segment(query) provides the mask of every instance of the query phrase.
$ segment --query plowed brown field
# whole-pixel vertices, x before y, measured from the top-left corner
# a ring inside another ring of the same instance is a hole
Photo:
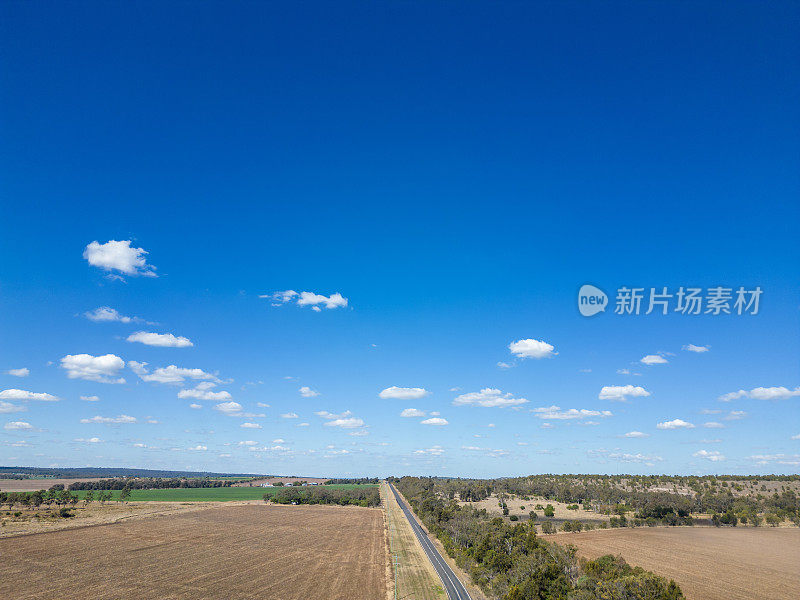
[[[354,507],[241,505],[215,507],[205,510],[101,526],[0,539],[0,598],[29,599],[73,598],[106,600],[119,598],[168,599],[385,600],[387,569],[382,510]]]
[[[786,600],[800,597],[800,528],[768,528],[659,527],[655,528],[619,529],[550,536],[545,539],[563,544],[571,543],[578,547],[578,555],[591,559],[606,554],[622,555],[630,564],[639,566],[676,581],[681,587],[688,600]]]

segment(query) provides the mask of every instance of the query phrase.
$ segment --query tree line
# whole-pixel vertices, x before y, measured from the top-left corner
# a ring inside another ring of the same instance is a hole
[[[441,492],[442,482],[429,478],[404,477],[400,479],[390,478],[428,529],[438,537],[447,552],[491,598],[502,600],[682,600],[684,596],[676,584],[650,572],[629,566],[621,557],[608,556],[581,564],[576,557],[576,550],[573,546],[562,547],[538,537],[532,522],[510,524],[501,517],[491,517],[485,509],[476,509],[468,505],[461,505]]]
[[[207,488],[230,487],[236,482],[229,480],[223,480],[207,478],[159,478],[142,477],[138,478],[121,478],[105,479],[97,481],[87,481],[75,482],[69,485],[69,489],[74,491],[81,490],[121,490],[126,488],[133,489],[155,489],[178,488]]]
[[[263,497],[266,502],[272,502],[278,504],[322,504],[353,505],[365,507],[379,506],[381,501],[378,487],[340,488],[312,487],[299,488],[295,487],[287,487],[272,493],[265,493]]]

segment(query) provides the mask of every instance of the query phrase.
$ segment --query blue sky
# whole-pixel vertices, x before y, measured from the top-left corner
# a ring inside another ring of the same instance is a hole
[[[536,3],[343,3],[71,4],[3,3],[2,19],[0,178],[0,464],[143,467],[318,475],[434,474],[495,476],[543,472],[658,473],[796,473],[800,460],[800,243],[797,3]],[[618,288],[654,288],[762,288],[758,314],[660,314],[618,315],[613,309]],[[588,282],[608,293],[610,309],[588,318],[578,313],[577,290]]]

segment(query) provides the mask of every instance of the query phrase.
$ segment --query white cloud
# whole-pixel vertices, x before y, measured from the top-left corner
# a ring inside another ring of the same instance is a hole
[[[275,444],[284,444],[285,442],[285,440],[281,438],[279,438],[272,440],[272,443]]]
[[[601,411],[582,409],[571,409],[563,410],[557,406],[552,406],[548,407],[539,407],[531,410],[535,417],[544,420],[563,420],[582,419],[590,417],[600,417],[604,418],[613,416],[613,412],[605,410]]]
[[[242,410],[242,405],[237,402],[233,401],[229,401],[220,403],[214,406],[214,409],[225,414],[229,416],[241,416]]]
[[[83,256],[89,264],[109,272],[115,271],[131,276],[140,275],[150,277],[157,277],[155,272],[156,268],[147,264],[145,256],[147,252],[141,248],[132,248],[130,240],[117,241],[111,240],[104,244],[94,241],[86,246]]]
[[[624,437],[629,438],[644,438],[649,437],[649,434],[644,433],[639,431],[631,431],[624,434]]]
[[[623,369],[617,369],[616,373],[618,374],[625,375],[630,375],[631,373],[631,371],[630,370],[626,368],[621,368]]]
[[[724,417],[724,419],[729,421],[736,420],[741,420],[747,416],[747,412],[743,411],[730,411],[727,416]]]
[[[532,339],[523,339],[510,343],[508,347],[512,354],[520,358],[525,358],[540,359],[553,356],[557,354],[554,350],[554,346],[543,341]]]
[[[439,417],[435,417],[427,419],[421,421],[421,425],[427,425],[442,426],[450,424],[446,419]]]
[[[199,387],[192,389],[183,389],[178,392],[177,397],[181,399],[187,399],[208,400],[215,401],[230,400],[232,397],[230,393],[226,391],[215,392],[205,389]]]
[[[392,386],[383,390],[379,393],[379,397],[383,399],[390,399],[411,400],[420,399],[430,394],[430,392],[423,388],[415,387],[408,388],[402,387]]]
[[[485,388],[477,392],[468,393],[457,396],[453,401],[452,405],[471,405],[483,407],[501,407],[518,406],[529,401],[524,398],[514,398],[511,393],[503,393],[500,389]]]
[[[797,387],[792,390],[782,386],[778,387],[758,387],[749,391],[741,390],[723,395],[719,397],[719,401],[728,402],[735,399],[744,398],[749,398],[759,400],[783,400],[793,397],[800,396],[800,387]]]
[[[663,461],[663,457],[656,455],[647,455],[640,453],[633,454],[629,453],[622,453],[612,452],[607,455],[609,459],[622,462],[645,463],[651,463]]]
[[[748,458],[757,462],[757,464],[764,465],[771,463],[774,463],[791,466],[800,466],[800,454],[788,455],[781,453],[777,454],[755,455],[748,457]]]
[[[128,424],[137,423],[137,418],[123,414],[116,417],[111,417],[93,416],[95,417],[81,419],[80,422],[86,424],[92,423],[113,424]]]
[[[101,306],[92,311],[88,311],[83,315],[88,319],[95,322],[115,322],[128,323],[142,321],[137,317],[131,317],[123,315],[113,308],[106,306]]]
[[[199,444],[195,446],[188,449],[191,451],[205,451],[208,449],[207,446],[201,445]]]
[[[299,388],[299,392],[301,396],[307,398],[316,397],[320,395],[316,390],[314,390],[307,386],[303,386]]]
[[[193,403],[189,405],[190,408],[195,410],[199,410],[203,408],[202,405],[194,403]]]
[[[713,422],[707,422],[702,425],[706,428],[717,429],[721,429],[726,427],[721,423],[711,421]]]
[[[696,427],[693,424],[680,419],[675,419],[670,421],[661,422],[657,424],[657,429],[668,430],[672,430],[684,428],[692,428]]]
[[[708,352],[710,348],[709,346],[700,346],[692,344],[687,345],[683,346],[683,350],[684,350],[696,353],[701,353]]]
[[[668,363],[668,360],[660,355],[654,354],[652,355],[647,355],[640,359],[640,362],[647,365],[664,364]]]
[[[344,428],[349,429],[363,427],[365,422],[362,419],[353,417],[349,417],[347,418],[342,418],[330,420],[324,423],[324,426]]]
[[[247,441],[242,441],[238,442],[239,445],[246,446],[257,446],[259,442],[251,440],[245,440]]]
[[[34,392],[12,388],[1,391],[0,394],[0,400],[17,400],[28,401],[26,400],[52,402],[59,401],[59,398],[51,394],[39,392]]]
[[[264,408],[269,408],[270,406],[269,404],[261,402],[257,402],[256,405],[257,407]]]
[[[347,417],[352,416],[352,413],[348,410],[341,413],[337,414],[326,411],[317,411],[314,413],[315,415],[325,419],[334,419]]]
[[[27,408],[23,406],[3,401],[0,401],[0,414],[7,414],[17,412],[23,412],[27,410]]]
[[[790,439],[795,440],[800,440],[800,434],[798,434],[790,437],[792,438]]]
[[[94,402],[101,401],[99,397],[95,395],[90,395],[92,396],[80,396],[80,399],[86,401],[90,402]]]
[[[167,384],[182,384],[188,379],[206,381],[217,383],[221,383],[221,380],[214,374],[206,372],[198,368],[182,368],[172,365],[156,369],[151,373],[146,367],[148,363],[133,361],[129,361],[127,366],[133,370],[143,381]]]
[[[10,369],[6,371],[6,374],[18,377],[26,377],[30,375],[30,370],[27,368],[19,368],[17,369]]]
[[[93,356],[89,354],[77,354],[62,356],[60,367],[67,372],[67,377],[71,379],[81,379],[103,383],[116,384],[125,383],[125,379],[117,376],[125,364],[122,358],[113,354],[108,354],[100,356]]]
[[[705,459],[713,462],[717,462],[725,460],[725,456],[718,451],[699,450],[693,454],[694,457],[699,458]]]
[[[497,362],[497,367],[505,370],[510,369],[514,367],[514,365],[501,361]]]
[[[33,430],[34,428],[30,423],[22,421],[13,421],[5,424],[3,429],[10,430]]]
[[[74,439],[75,442],[88,443],[102,443],[101,439],[97,437],[87,438],[78,438]]]
[[[147,448],[147,445],[143,443],[135,443],[134,442],[133,447],[140,448]]]
[[[652,394],[640,386],[626,385],[624,386],[603,386],[599,394],[599,399],[615,401],[626,401],[627,397],[647,397]]]
[[[259,424],[250,422],[245,422],[240,425],[240,427],[245,428],[256,429],[260,429],[263,427]]]
[[[400,416],[406,418],[425,417],[426,415],[425,411],[420,410],[415,408],[408,408],[403,410],[400,414]]]
[[[429,455],[438,456],[442,455],[445,451],[442,447],[437,445],[430,448],[424,449],[419,449],[414,451],[414,455]]]
[[[302,422],[295,425],[298,427],[308,427],[311,425],[307,422]]]
[[[306,291],[299,293],[293,290],[286,290],[258,296],[259,298],[271,300],[272,306],[279,306],[295,300],[298,306],[311,306],[313,310],[319,312],[323,307],[327,309],[341,308],[348,306],[348,299],[344,297],[338,292],[327,296]]]
[[[192,347],[193,343],[188,338],[181,336],[176,336],[170,333],[164,334],[160,334],[152,332],[139,331],[130,335],[125,339],[129,342],[136,342],[151,346],[160,347],[168,347],[177,348]]]
[[[286,419],[294,419],[299,418],[299,414],[292,412],[288,412],[290,413],[285,413],[280,415],[281,418]]]

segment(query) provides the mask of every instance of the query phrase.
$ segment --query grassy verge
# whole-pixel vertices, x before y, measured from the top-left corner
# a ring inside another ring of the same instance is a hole
[[[405,516],[400,508],[387,484],[381,483],[381,492],[385,500],[389,528],[391,557],[396,580],[396,593],[395,598],[399,600],[403,599],[426,600],[440,600],[447,598],[439,578],[422,548]]]

